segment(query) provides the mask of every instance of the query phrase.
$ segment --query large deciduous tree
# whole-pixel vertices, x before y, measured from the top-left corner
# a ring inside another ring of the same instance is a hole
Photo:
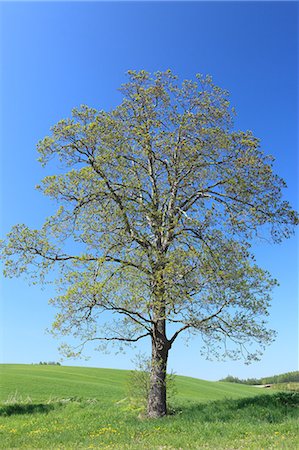
[[[108,113],[84,106],[73,110],[71,118],[59,121],[51,130],[51,134],[38,143],[41,164],[56,158],[65,169],[61,174],[45,177],[38,189],[58,202],[59,210],[37,231],[22,225],[13,227],[2,247],[6,276],[18,276],[27,273],[44,281],[46,274],[57,265],[58,296],[51,301],[60,309],[52,328],[60,335],[73,335],[80,340],[79,353],[87,341],[116,341],[130,343],[148,336],[152,347],[151,383],[148,404],[148,415],[155,418],[166,414],[166,388],[165,381],[168,353],[181,332],[200,333],[209,352],[218,354],[222,347],[226,356],[238,357],[242,355],[249,360],[257,357],[259,348],[272,340],[274,333],[266,328],[264,319],[268,312],[271,290],[275,283],[268,272],[258,267],[250,251],[250,241],[260,234],[277,243],[290,236],[298,216],[280,194],[285,182],[272,172],[272,157],[264,155],[259,140],[249,131],[235,131],[233,127],[234,112],[230,106],[227,92],[214,85],[210,77],[196,76],[196,80],[179,83],[170,71],[152,76],[146,72],[129,71],[129,82],[121,87],[123,99],[120,105]]]

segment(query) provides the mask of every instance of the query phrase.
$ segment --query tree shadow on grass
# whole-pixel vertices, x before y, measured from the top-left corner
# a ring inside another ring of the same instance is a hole
[[[24,414],[47,413],[57,407],[57,405],[51,404],[31,404],[33,403],[25,404],[19,404],[15,404],[5,405],[1,405],[0,408],[0,416],[22,415]]]
[[[182,408],[181,413],[192,420],[196,420],[200,422],[230,422],[243,420],[247,422],[254,422],[279,423],[284,421],[288,418],[299,417],[299,393],[291,392],[278,392],[274,394],[264,394],[251,397],[236,399],[228,399],[213,401],[206,403],[193,404]]]
[[[286,407],[290,407],[290,408],[299,406],[299,393],[293,392],[277,392],[273,394],[264,394],[252,397],[243,398],[236,400],[236,402],[238,409],[247,407],[251,405],[260,406],[272,407],[277,408]]]

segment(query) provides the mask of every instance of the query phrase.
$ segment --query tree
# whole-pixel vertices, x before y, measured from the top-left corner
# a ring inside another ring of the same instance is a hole
[[[40,230],[33,230],[24,225],[14,226],[2,246],[6,277],[18,276],[27,273],[36,281],[44,281],[46,275],[57,265],[58,296],[50,301],[60,309],[52,328],[54,332],[64,335],[73,335],[81,341],[78,350],[64,349],[70,355],[80,353],[86,343],[92,341],[132,343],[149,337],[152,347],[151,383],[148,404],[148,417],[158,417],[166,414],[166,386],[165,382],[168,353],[181,332],[200,333],[209,354],[220,355],[221,347],[225,356],[237,357],[244,356],[248,361],[258,357],[258,349],[271,342],[274,333],[266,327],[271,290],[276,283],[268,272],[258,267],[250,250],[251,240],[262,235],[276,243],[290,236],[298,219],[288,202],[282,199],[283,180],[272,172],[272,157],[264,155],[258,139],[249,131],[235,131],[233,127],[234,112],[230,105],[227,92],[214,85],[210,77],[196,76],[196,80],[179,83],[171,71],[151,75],[144,71],[129,71],[129,81],[121,87],[123,99],[120,105],[108,113],[84,106],[73,110],[71,118],[60,121],[52,127],[50,135],[37,144],[42,165],[53,159],[58,159],[65,170],[61,174],[45,177],[38,189],[58,202],[58,211],[47,220]]]

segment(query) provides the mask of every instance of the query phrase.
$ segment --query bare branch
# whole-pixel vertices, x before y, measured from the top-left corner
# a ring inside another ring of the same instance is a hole
[[[147,332],[149,333],[142,334],[135,338],[117,337],[116,336],[112,337],[98,337],[87,339],[87,340],[83,342],[86,343],[90,341],[102,340],[103,341],[117,341],[132,342],[136,342],[145,337],[151,335],[151,333]]]

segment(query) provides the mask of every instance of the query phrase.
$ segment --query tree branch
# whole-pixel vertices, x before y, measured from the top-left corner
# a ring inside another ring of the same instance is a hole
[[[225,307],[226,306],[231,302],[226,300],[223,304],[216,312],[209,316],[199,321],[193,322],[192,321],[186,324],[178,330],[177,330],[169,341],[170,345],[174,344],[173,343],[180,333],[189,328],[192,328],[199,329],[202,324],[206,322],[208,322],[219,315]]]
[[[90,164],[93,168],[101,177],[104,181],[110,193],[112,198],[118,206],[121,212],[125,225],[127,231],[132,238],[134,240],[142,247],[148,249],[150,246],[150,242],[144,238],[143,239],[138,236],[136,232],[133,228],[129,220],[124,207],[122,203],[121,199],[112,186],[108,178],[102,170],[97,167],[94,160],[89,158]]]
[[[100,340],[111,341],[119,341],[132,342],[136,342],[141,339],[152,334],[149,332],[144,334],[137,336],[139,337],[134,338],[116,337],[117,336],[111,337],[98,337],[87,339],[82,345],[90,341]]]

